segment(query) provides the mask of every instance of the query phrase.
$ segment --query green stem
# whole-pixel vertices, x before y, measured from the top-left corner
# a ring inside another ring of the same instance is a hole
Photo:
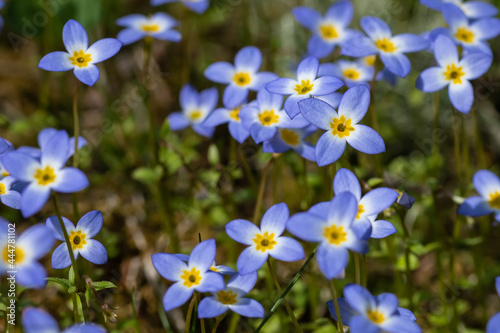
[[[216,333],[218,327],[221,321],[226,317],[227,313],[225,313],[221,315],[217,317],[216,316],[216,320],[214,325],[212,329],[212,333]]]
[[[189,333],[191,325],[192,314],[196,300],[196,294],[194,294],[189,305],[185,323],[185,328],[184,333]]]
[[[75,323],[79,322],[78,310],[78,306],[77,297],[76,293],[73,293],[72,296],[73,309],[74,321]]]
[[[233,313],[229,326],[228,333],[235,333],[238,327],[238,324],[241,316],[239,314],[235,313]]]
[[[355,267],[355,276],[356,284],[362,285],[361,284],[361,277],[360,260],[359,253],[353,252]]]
[[[151,104],[150,94],[146,89],[147,84],[146,79],[148,75],[150,61],[151,55],[151,51],[152,39],[147,38],[144,40],[143,49],[144,62],[143,69],[143,86],[146,90],[145,92],[144,103],[147,110],[148,119],[149,123],[149,133],[148,131],[149,139],[149,143],[151,152],[152,164],[154,166],[156,165],[158,160],[157,155],[156,139],[155,130],[155,125],[152,107]]]
[[[459,128],[457,111],[454,109],[452,110],[453,118],[452,116],[453,122],[454,145],[454,160],[456,168],[456,177],[457,177],[459,181],[459,186],[460,192],[463,196],[463,192],[462,166],[460,150],[460,132]]]
[[[262,202],[264,194],[265,186],[266,182],[267,174],[274,160],[274,157],[269,160],[269,161],[266,165],[263,170],[259,187],[258,195],[256,205],[254,210],[253,219],[254,224],[258,224],[258,219],[260,215],[261,205],[262,207]]]
[[[409,240],[410,234],[405,222],[406,212],[399,208],[398,211],[401,223],[403,227],[404,234],[403,241],[404,239],[405,254],[404,252],[405,258],[405,272],[407,281],[407,285],[406,289],[407,293],[407,296],[409,300],[409,309],[413,312],[413,282],[410,264],[410,253]]]
[[[334,303],[337,319],[337,328],[339,333],[343,333],[343,329],[342,320],[340,312],[340,310],[337,298],[337,294],[333,279],[329,281],[328,282],[332,298]]]
[[[433,122],[433,128],[434,130],[432,134],[434,136],[436,132],[436,131],[439,127],[439,118],[440,98],[439,92],[435,92],[433,96],[434,117]],[[433,144],[432,153],[435,158],[439,156],[439,145],[438,141],[433,138]]]

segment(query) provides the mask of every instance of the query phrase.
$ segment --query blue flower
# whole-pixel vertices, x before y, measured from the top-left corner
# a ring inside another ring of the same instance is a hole
[[[492,61],[492,57],[486,54],[480,53],[474,53],[468,54],[460,60],[457,49],[452,40],[444,35],[439,35],[436,40],[434,51],[435,56],[438,66],[429,68],[423,71],[418,78],[416,83],[416,87],[425,92],[434,92],[448,86],[448,92],[450,100],[455,109],[464,113],[468,113],[472,106],[474,98],[473,88],[469,80],[476,79],[485,73],[491,65]]]
[[[485,41],[500,35],[500,20],[497,18],[483,18],[470,22],[467,17],[461,9],[455,5],[451,4],[442,4],[442,13],[449,27],[448,35],[458,44],[464,47],[464,49],[470,52],[480,52],[490,54],[491,52],[488,43]]]
[[[486,333],[497,333],[499,332],[500,324],[500,313],[497,313],[497,314],[490,318],[490,319],[487,324],[486,331]],[[500,277],[496,277],[495,282],[496,290],[500,298]]]
[[[231,108],[241,105],[247,98],[249,90],[257,91],[267,83],[277,78],[276,74],[268,72],[258,72],[262,62],[262,55],[258,48],[252,46],[248,46],[243,48],[235,55],[234,66],[227,62],[218,62],[211,65],[205,70],[205,77],[212,81],[224,84],[228,84],[224,92],[223,98],[223,102],[226,107]]]
[[[2,138],[0,138],[0,157],[4,155],[10,151],[14,150],[14,148],[10,142]],[[1,158],[0,159],[0,179],[2,179],[10,175],[3,165]]]
[[[291,149],[295,150],[299,154],[303,157],[311,161],[316,161],[316,156],[315,147],[309,142],[304,140],[315,133],[317,128],[314,124],[306,127],[297,129],[291,128],[279,128],[276,133],[271,139],[264,141],[263,148],[263,152],[270,153],[283,153]]]
[[[20,209],[21,195],[18,191],[16,191],[13,187],[16,181],[16,179],[10,176],[8,176],[0,179],[0,201],[5,205],[14,209]]]
[[[185,84],[182,88],[180,94],[180,104],[183,111],[171,113],[168,117],[170,129],[175,131],[184,129],[191,125],[194,131],[199,134],[206,137],[211,137],[215,129],[215,126],[208,126],[204,125],[204,122],[207,117],[217,105],[218,97],[218,93],[216,88],[212,88],[206,89],[198,93],[196,89],[190,84]]]
[[[281,236],[285,230],[285,226],[289,216],[288,206],[284,203],[273,205],[273,206],[267,210],[262,219],[260,228],[250,221],[241,219],[233,220],[226,225],[226,233],[234,240],[240,243],[248,246],[240,255],[237,262],[238,273],[245,274],[256,271],[265,263],[269,256],[281,261],[291,262],[303,259],[305,257],[303,249],[299,242],[289,237]]]
[[[17,180],[28,183],[22,194],[20,207],[23,216],[26,218],[33,215],[39,211],[47,201],[51,191],[52,190],[63,193],[72,193],[80,191],[88,186],[88,180],[84,173],[78,169],[70,167],[64,167],[68,159],[69,141],[68,134],[64,131],[59,131],[55,135],[51,136],[42,150],[40,160],[35,159],[22,153],[15,151],[9,152],[2,156],[1,160],[7,172]]]
[[[178,22],[170,16],[164,13],[155,13],[153,16],[147,16],[136,14],[128,15],[117,20],[116,24],[120,26],[126,27],[126,29],[120,31],[117,37],[125,46],[144,38],[152,38],[169,41],[178,42],[181,40],[181,34],[177,31],[171,29],[178,25]]]
[[[399,193],[393,189],[382,187],[374,189],[362,196],[360,183],[354,173],[347,169],[341,168],[336,173],[333,184],[334,193],[337,195],[344,192],[348,192],[354,195],[358,203],[357,214],[353,226],[356,230],[358,235],[362,235],[363,239],[374,238],[383,238],[396,233],[396,229],[390,222],[383,220],[375,220],[377,215],[389,207],[397,200]],[[325,207],[326,212],[326,203],[324,203]]]
[[[421,4],[435,10],[441,11],[443,5],[449,3],[454,4],[460,8],[469,19],[477,19],[485,17],[496,16],[498,13],[498,8],[492,4],[481,1],[471,1],[463,2],[463,0],[420,0]]]
[[[297,69],[297,80],[286,78],[280,78],[266,84],[265,89],[274,94],[289,96],[285,103],[284,108],[288,115],[293,118],[300,113],[298,102],[307,98],[329,94],[333,92],[344,85],[342,81],[338,78],[333,76],[322,76],[318,78],[319,62],[317,58],[309,57],[301,61]]]
[[[302,128],[311,124],[299,114],[292,120],[282,108],[283,102],[283,97],[279,95],[270,93],[264,87],[257,93],[257,100],[249,104],[240,110],[240,115],[244,128],[250,131],[252,138],[258,143],[271,139],[277,132],[277,128]]]
[[[199,14],[203,13],[208,9],[209,5],[209,0],[151,0],[151,5],[156,6],[167,3],[176,2],[182,2],[184,6],[185,6],[189,9]]]
[[[212,296],[206,297],[201,301],[198,307],[198,318],[214,318],[230,310],[235,312],[242,316],[256,318],[262,318],[265,314],[263,306],[255,300],[243,297],[254,287],[258,277],[256,271],[245,275],[237,274],[230,278],[225,288],[225,289],[212,293]]]
[[[242,104],[232,108],[227,106],[226,104],[224,108],[217,108],[210,114],[208,116],[202,125],[209,127],[214,127],[224,123],[229,123],[228,125],[229,131],[232,137],[240,143],[242,143],[247,139],[250,134],[249,130],[244,127],[240,115],[241,110],[246,104],[246,100]]]
[[[84,215],[79,221],[75,227],[71,221],[64,217],[62,218],[68,234],[75,259],[81,254],[83,258],[95,264],[101,265],[107,263],[107,252],[104,246],[98,241],[93,239],[101,229],[103,224],[103,218],[101,212],[97,211],[91,211]],[[52,258],[52,267],[56,269],[62,269],[71,265],[70,255],[65,241],[64,235],[57,216],[52,216],[47,219],[46,223],[47,227],[51,229],[57,240],[64,241],[56,249],[53,253]]]
[[[428,42],[420,36],[406,33],[393,36],[390,28],[385,22],[376,17],[369,16],[361,18],[361,25],[368,37],[362,36],[357,36],[345,43],[340,54],[356,57],[362,57],[375,54],[379,54],[380,58],[385,66],[393,73],[401,77],[405,77],[410,73],[411,65],[409,60],[404,53],[415,52],[423,50],[428,47]]]
[[[323,58],[331,54],[336,46],[342,46],[347,41],[359,33],[346,27],[351,23],[353,15],[353,7],[351,1],[340,1],[330,6],[324,17],[316,11],[308,7],[298,7],[293,9],[293,14],[298,22],[314,33],[308,43],[308,51],[309,55],[319,58]]]
[[[299,213],[292,216],[287,223],[287,230],[297,237],[306,241],[311,242],[320,243],[317,253],[316,258],[319,268],[326,278],[330,280],[341,274],[347,265],[349,254],[348,250],[361,253],[365,253],[369,250],[366,241],[361,239],[357,234],[353,227],[353,223],[356,217],[358,207],[356,198],[350,192],[344,192],[335,196],[328,204],[326,209],[322,204],[314,206],[306,213]]]
[[[398,307],[398,299],[394,294],[388,293],[384,293],[374,297],[368,290],[359,285],[353,284],[349,284],[344,289],[344,294],[345,298],[338,298],[339,308],[343,325],[349,326],[352,333],[379,333],[383,332],[394,333],[420,333],[422,329],[415,323],[416,318],[412,312],[406,309]],[[332,316],[337,319],[333,301],[329,301],[327,305]]]
[[[16,238],[16,243],[12,244],[8,242],[11,236],[9,234],[9,222],[0,217],[0,251],[1,256],[0,263],[0,275],[4,275],[8,271],[16,271],[16,283],[27,288],[43,288],[46,284],[47,271],[38,261],[50,251],[54,243],[54,238],[51,233],[44,224],[36,224],[29,227]]]
[[[342,79],[348,87],[352,87],[357,85],[369,83],[372,79],[374,74],[374,66],[368,66],[364,63],[367,61],[363,59],[360,61],[356,61],[338,60],[337,63],[329,63],[321,64],[319,68],[319,75],[322,76],[327,75],[332,76],[336,76]]]
[[[480,216],[495,214],[496,221],[500,222],[500,180],[493,172],[486,170],[480,170],[473,175],[473,183],[476,190],[479,194],[479,196],[473,196],[466,199],[458,208],[458,214],[475,217]]]
[[[163,298],[163,304],[165,311],[169,311],[182,305],[192,296],[195,290],[201,293],[210,292],[215,292],[224,289],[224,280],[223,276],[210,270],[211,265],[214,261],[216,253],[216,244],[214,239],[209,239],[198,244],[192,251],[187,263],[174,254],[162,253],[153,254],[152,259],[153,265],[160,275],[166,279],[175,283],[169,287]]]
[[[367,154],[375,154],[385,152],[385,145],[381,136],[374,130],[367,126],[358,124],[367,112],[370,101],[370,93],[368,88],[364,84],[348,89],[345,93],[342,98],[337,112],[332,106],[325,102],[314,98],[304,100],[299,103],[302,115],[311,123],[321,129],[326,131],[319,139],[316,146],[316,158],[319,166],[324,166],[333,163],[339,159],[343,153],[347,143],[357,150]]]
[[[227,266],[223,265],[217,265],[215,259],[210,267],[211,271],[225,275],[231,276],[236,274],[235,270]],[[190,255],[180,254],[174,254],[174,256],[188,263]]]
[[[112,38],[107,38],[97,41],[89,47],[88,35],[83,26],[78,22],[74,20],[70,20],[64,25],[63,32],[63,41],[67,52],[60,51],[49,53],[42,58],[39,64],[39,68],[49,71],[65,71],[74,70],[74,73],[78,80],[89,86],[93,86],[97,81],[100,74],[99,70],[95,64],[103,61],[115,55],[121,48],[122,44],[119,40]]]
[[[107,331],[102,327],[92,323],[82,323],[73,325],[61,331],[57,322],[51,315],[44,311],[33,307],[26,307],[22,313],[22,323],[25,333],[39,333],[43,332],[58,333],[104,333]]]

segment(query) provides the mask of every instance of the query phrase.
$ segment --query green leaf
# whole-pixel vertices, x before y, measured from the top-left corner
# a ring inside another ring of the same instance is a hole
[[[135,170],[134,171],[132,175],[132,178],[146,185],[151,185],[158,182],[161,179],[163,175],[163,170],[162,166],[158,165],[153,168],[150,168],[142,167]]]
[[[215,165],[219,164],[220,160],[220,157],[219,152],[215,144],[210,144],[209,148],[208,149],[208,154],[207,152],[208,157],[207,157],[210,164],[215,166]]]
[[[68,293],[71,294],[75,293],[76,291],[76,287],[74,286],[70,286],[68,289]]]
[[[117,288],[117,286],[111,282],[107,281],[95,281],[97,282],[92,282],[93,287],[98,291],[104,289]]]
[[[381,178],[372,178],[368,180],[367,183],[370,187],[374,187],[378,185],[383,183],[384,180]]]
[[[61,278],[57,278],[49,277],[48,276],[47,281],[56,283],[62,286],[67,290],[72,286],[72,283],[67,279]]]
[[[75,283],[75,276],[73,268],[73,266],[71,266],[68,273],[68,279],[71,285],[74,285]]]

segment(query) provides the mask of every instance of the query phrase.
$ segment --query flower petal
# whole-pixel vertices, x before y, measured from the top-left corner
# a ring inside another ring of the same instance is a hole
[[[296,261],[301,260],[305,258],[304,250],[301,244],[296,240],[289,237],[282,236],[275,240],[279,243],[271,250],[269,251],[269,255],[274,258],[281,261],[288,262]]]
[[[21,266],[17,268],[16,283],[26,288],[44,288],[47,282],[46,277],[47,279],[47,272],[43,266],[36,261],[32,262]]]
[[[263,126],[259,123],[254,123],[250,129],[250,134],[251,132],[252,137],[257,144],[267,140],[270,140],[276,133],[276,127],[274,126]]]
[[[204,297],[206,298],[202,299],[198,306],[198,318],[214,318],[224,313],[228,310],[228,306],[221,303],[215,300],[215,297]]]
[[[233,288],[241,290],[245,292],[245,294],[250,292],[253,288],[257,282],[258,276],[257,272],[251,272],[253,273],[245,274],[237,274],[232,276],[229,280],[227,284],[228,289],[229,288]]]
[[[465,26],[466,28],[469,24],[466,16],[460,8],[454,4],[450,3],[443,3],[441,9],[441,10],[445,20],[453,32],[456,28]]]
[[[337,161],[341,157],[345,150],[346,144],[346,140],[335,135],[333,135],[330,131],[323,134],[318,141],[316,147],[316,157],[318,166],[323,166],[331,164]]]
[[[40,167],[39,162],[33,158],[19,152],[13,151],[9,151],[1,157],[1,162],[3,166],[7,171],[12,176],[16,179],[26,182],[31,182],[34,180],[34,176],[36,169]]]
[[[255,249],[257,248],[253,245],[248,247],[244,250],[242,252],[239,257],[237,261],[237,270],[242,274],[247,274],[258,270],[264,264],[268,257],[268,252],[262,252]]]
[[[93,239],[87,239],[87,244],[83,246],[84,247],[78,251],[84,258],[93,263],[99,265],[105,264],[107,262],[108,258],[107,252],[104,246],[100,242]]]
[[[32,183],[26,187],[22,194],[21,201],[21,212],[24,218],[27,218],[33,215],[42,209],[42,208],[48,200],[50,195],[51,191],[49,187],[42,187]]]
[[[257,91],[264,87],[266,84],[279,78],[278,77],[275,73],[269,72],[260,72],[255,74],[254,74],[251,82],[248,87],[249,89],[253,91]]]
[[[244,298],[240,299],[238,303],[229,306],[230,309],[236,313],[242,316],[253,318],[263,318],[265,313],[263,306],[255,300],[251,299]]]
[[[364,125],[357,124],[353,126],[355,129],[350,135],[346,137],[347,143],[357,150],[364,153],[369,154],[376,154],[385,152],[385,144],[382,138],[376,131],[369,127]]]
[[[292,10],[292,12],[296,20],[303,26],[307,28],[312,31],[315,31],[318,24],[322,19],[322,15],[313,9],[308,7],[303,6],[301,7],[297,7]]]
[[[399,333],[404,331],[406,333],[420,333],[422,332],[419,326],[414,322],[398,316],[394,316],[384,321],[380,326],[383,330],[389,333]]]
[[[379,238],[384,238],[388,236],[397,232],[397,231],[393,224],[387,221],[383,220],[377,220],[372,223],[372,232],[370,236],[372,238],[381,239]]]
[[[205,77],[214,82],[225,84],[229,84],[232,80],[235,72],[233,65],[227,62],[217,62],[208,66],[204,73]]]
[[[68,167],[59,171],[57,175],[56,181],[52,187],[54,191],[64,193],[74,193],[79,191],[89,186],[89,182],[85,174],[80,170],[72,167]]]
[[[202,279],[199,285],[194,288],[201,293],[206,292],[215,292],[224,289],[225,285],[224,283],[224,279],[223,275],[209,270],[209,271],[204,274]]]
[[[70,19],[63,27],[63,41],[67,51],[71,54],[75,51],[81,51],[79,50],[86,51],[88,48],[88,36],[86,31],[82,25],[78,22],[74,20]]]
[[[260,228],[263,233],[267,231],[271,234],[274,233],[276,238],[284,232],[287,221],[289,217],[289,213],[288,206],[284,203],[280,203],[274,205],[267,210],[262,219]]]
[[[350,306],[360,313],[365,314],[368,310],[376,307],[375,297],[371,295],[369,291],[365,288],[359,285],[355,284],[348,284],[344,289],[344,295],[346,299]]]
[[[392,189],[388,188],[377,188],[368,192],[359,202],[360,205],[363,205],[364,211],[360,216],[368,216],[377,215],[389,207],[395,202],[399,195],[399,193]]]
[[[323,38],[318,35],[314,34],[309,40],[307,48],[308,48],[308,55],[315,57],[319,59],[326,57],[331,54],[334,49],[336,45],[335,43],[330,43],[326,42]]]
[[[23,328],[26,333],[54,332],[59,332],[60,330],[56,320],[46,312],[42,310],[32,307],[28,307],[23,310],[22,315],[22,322]]]
[[[59,240],[64,242],[65,240],[63,232],[60,226],[60,224],[57,216],[52,216],[46,219],[46,227],[50,230],[51,230],[54,237]],[[75,227],[73,223],[68,219],[64,217],[62,217],[62,219],[68,233],[70,233],[75,230]]]
[[[211,111],[216,107],[218,100],[218,93],[217,88],[213,87],[201,91],[200,96],[200,108],[207,110],[207,113]]]
[[[317,58],[313,57],[308,57],[303,60],[302,60],[298,66],[297,71],[297,81],[299,82],[308,80],[310,81],[314,81],[317,76],[319,68],[319,62]]]
[[[247,99],[248,95],[248,89],[246,88],[230,84],[226,88],[223,94],[223,104],[229,108],[233,108],[238,106],[242,104]]]
[[[356,36],[347,42],[342,45],[341,55],[345,55],[353,57],[363,57],[379,53],[379,51],[375,45],[372,40],[364,36]]]
[[[202,14],[203,13],[208,9],[209,5],[209,1],[207,0],[200,0],[198,1],[183,1],[182,3],[189,9],[198,14]]]
[[[123,44],[120,40],[113,38],[105,38],[98,41],[91,45],[87,51],[87,53],[90,53],[92,58],[92,63],[98,63],[108,59],[117,54],[121,48]]]
[[[287,223],[287,230],[295,236],[303,240],[310,242],[320,242],[323,238],[323,232],[326,225],[326,221],[322,217],[315,214],[307,213],[298,213],[291,216]],[[329,202],[325,204],[329,204]]]
[[[416,82],[416,87],[420,90],[424,92],[435,92],[440,90],[447,86],[449,82],[444,75],[444,69],[440,67],[432,67],[423,71],[419,76]]]
[[[471,29],[476,32],[476,38],[482,40],[486,40],[491,39],[497,37],[500,33],[500,19],[496,18],[486,18],[475,21],[471,25]]]
[[[487,324],[486,331],[486,333],[498,333],[498,327],[500,327],[500,313],[497,313],[497,314],[490,318],[490,319]],[[28,331],[27,333],[29,333]]]
[[[89,86],[93,86],[97,81],[99,79],[100,73],[98,68],[93,64],[88,64],[87,68],[86,66],[81,68],[77,67],[74,69],[74,73],[78,80],[79,80],[83,83]]]
[[[301,95],[293,94],[288,97],[285,102],[284,107],[285,110],[289,117],[293,119],[300,113],[299,102],[310,97],[307,95]]]
[[[457,110],[463,113],[468,113],[473,105],[474,97],[473,88],[471,84],[468,80],[463,79],[461,84],[450,83],[448,90],[451,103]]]
[[[379,18],[371,16],[366,16],[361,19],[361,26],[364,31],[372,40],[376,40],[382,38],[391,38],[392,34],[391,30],[387,24]]]
[[[333,222],[338,225],[350,226],[353,222],[356,216],[358,209],[358,202],[352,193],[348,192],[343,192],[335,195],[331,202],[328,214],[328,221]]]
[[[377,296],[376,295],[377,309],[380,311],[387,317],[392,316],[397,310],[399,301],[395,295],[391,293],[383,293]]]
[[[225,228],[226,232],[230,238],[242,244],[249,245],[254,245],[253,239],[256,234],[260,234],[260,229],[253,223],[249,221],[241,219],[237,219],[228,223]]]
[[[77,224],[76,228],[82,231],[87,237],[92,238],[97,235],[97,233],[101,230],[103,223],[103,217],[100,211],[95,210],[87,213],[81,218]]]
[[[41,59],[38,65],[39,68],[49,71],[65,71],[72,70],[75,66],[71,64],[71,61],[69,60],[70,56],[67,52],[57,51],[58,52],[53,52],[46,55]]]
[[[325,18],[343,27],[347,27],[350,23],[352,21],[354,9],[352,3],[349,1],[339,1],[330,6],[325,14]]]
[[[386,53],[380,53],[380,57],[384,65],[393,73],[401,77],[406,77],[409,73],[411,69],[411,64],[408,58],[404,54]]]
[[[356,124],[363,119],[368,109],[370,102],[370,90],[364,85],[356,86],[347,90],[344,94],[340,103],[338,111],[339,116],[344,115],[347,119],[351,119],[352,123],[350,124]]]
[[[248,138],[250,134],[248,130],[243,127],[242,123],[230,122],[228,126],[229,130],[230,133],[233,138],[241,144],[242,143]]]
[[[66,131],[62,130],[57,132],[49,138],[49,139],[42,149],[42,153],[41,160],[42,165],[49,165],[55,168],[59,169],[66,163],[67,159],[68,152],[69,146],[69,137]]]
[[[321,129],[326,130],[331,130],[330,124],[333,120],[333,119],[338,117],[338,115],[334,108],[329,104],[321,100],[314,98],[308,98],[299,102],[299,108],[303,116],[311,123]]]
[[[51,230],[44,224],[40,223],[31,226],[26,229],[19,237],[16,245],[24,249],[26,256],[29,256],[29,258],[37,260],[41,258],[51,250],[54,243],[55,239]]]
[[[436,39],[434,46],[434,54],[437,61],[440,66],[444,68],[451,64],[457,64],[459,60],[458,51],[456,46],[452,39],[445,35],[439,35]]]
[[[260,51],[257,47],[252,46],[248,46],[243,48],[236,54],[235,59],[235,65],[236,71],[241,72],[250,72],[251,74],[256,73],[259,69],[262,63],[262,55]]]
[[[496,191],[500,192],[500,180],[497,175],[492,172],[488,170],[480,170],[474,174],[473,179],[473,183],[476,190],[482,197],[488,200],[490,199],[490,195],[496,192]]]
[[[71,261],[70,257],[66,243],[62,243],[55,249],[52,255],[51,261],[52,263],[52,267],[55,269],[62,269],[70,266],[71,265]]]
[[[176,131],[184,129],[190,125],[190,122],[182,112],[173,112],[175,113],[171,113],[168,117],[169,122],[169,126],[171,130]]]
[[[422,51],[429,47],[429,43],[423,38],[417,35],[408,33],[402,33],[404,34],[399,34],[393,37],[392,37],[391,41],[396,45],[398,51],[405,53]]]
[[[332,93],[341,87],[345,85],[344,84],[342,80],[336,77],[332,76],[324,76],[314,80],[314,86],[310,93],[312,95],[317,96],[326,95]]]
[[[337,195],[343,192],[349,192],[353,194],[358,201],[361,199],[361,187],[358,179],[353,172],[345,168],[340,168],[337,172],[334,178],[333,185],[334,193]]]
[[[350,327],[353,332],[373,333],[377,333],[381,332],[380,328],[375,324],[367,318],[364,316],[359,315],[352,318],[349,324]]]
[[[294,87],[298,84],[295,80],[288,78],[280,78],[275,80],[274,80],[266,84],[265,89],[269,92],[275,94],[285,95],[289,95],[294,93]]]
[[[166,253],[156,253],[151,256],[152,261],[153,265],[160,275],[166,279],[170,281],[179,281],[181,274],[182,276],[183,271],[188,269],[187,263],[182,260],[174,254]],[[186,259],[189,260],[189,257]]]
[[[186,303],[188,299],[193,295],[194,289],[185,287],[181,282],[177,282],[171,286],[166,292],[163,298],[163,302],[164,310],[167,312],[173,309],[181,306]]]
[[[464,78],[468,80],[472,80],[478,78],[488,71],[492,63],[493,57],[491,56],[485,55],[481,53],[473,53],[466,56],[460,61],[459,66],[463,66],[464,74],[465,72]]]
[[[339,307],[339,311],[341,316],[342,324],[346,326],[348,326],[351,319],[358,314],[346,301],[344,298],[337,298],[337,302]],[[333,300],[331,300],[327,302],[327,304],[328,308],[331,315],[337,322],[337,316],[335,306]]]
[[[212,264],[215,259],[216,251],[216,244],[215,239],[209,239],[202,242],[195,246],[190,255],[188,264],[190,268],[195,267],[203,273],[210,269]]]
[[[459,206],[458,210],[458,214],[463,215],[474,217],[488,215],[494,212],[494,211],[483,197],[477,196],[472,197],[468,198]]]
[[[323,243],[318,249],[316,256],[317,263],[319,268],[327,280],[331,280],[344,270],[347,265],[349,256],[348,252],[345,248],[339,247],[330,246]]]
[[[469,1],[462,3],[461,7],[469,19],[473,19],[482,18],[484,17],[495,16],[498,14],[498,8],[492,4],[481,1]]]
[[[218,108],[211,112],[204,121],[202,125],[210,127],[221,125],[221,124],[229,122],[231,119],[229,112],[231,112],[229,110],[222,108]]]

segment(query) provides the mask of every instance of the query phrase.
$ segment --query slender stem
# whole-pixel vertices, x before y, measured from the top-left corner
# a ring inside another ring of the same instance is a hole
[[[332,298],[334,303],[337,319],[337,328],[339,333],[343,333],[343,329],[342,320],[340,312],[340,310],[337,298],[337,294],[333,279],[328,282]]]
[[[152,164],[153,166],[156,165],[158,160],[157,155],[156,139],[155,130],[155,125],[153,113],[149,91],[147,91],[147,83],[146,81],[148,76],[150,60],[151,56],[151,52],[152,38],[145,38],[143,46],[143,62],[144,60],[143,69],[143,81],[142,83],[145,90],[144,96],[144,103],[147,110],[148,119],[149,123],[149,143],[151,152]]]
[[[233,313],[229,326],[229,328],[228,333],[235,333],[238,327],[238,324],[241,316],[239,314],[235,313]]]
[[[309,192],[307,178],[307,160],[304,158],[302,158],[303,163],[302,172],[302,194],[301,209],[305,210],[309,205]]]
[[[241,149],[238,150],[239,153],[243,168],[245,173],[252,188],[252,189],[256,190],[257,188],[257,184],[254,175],[253,175],[249,164]]]
[[[217,317],[216,316],[216,320],[214,325],[212,329],[212,333],[216,333],[218,327],[221,321],[226,317],[227,313],[225,313],[221,315]]]
[[[474,134],[475,150],[477,155],[478,165],[480,169],[485,169],[486,167],[486,160],[484,148],[479,127],[479,122],[476,107],[471,110],[472,121],[473,119],[474,128],[475,136]]]
[[[432,134],[434,136],[436,132],[439,127],[439,118],[440,98],[439,91],[434,93],[433,98],[434,115],[433,124],[433,128],[434,130]],[[439,145],[438,141],[433,138],[433,144],[432,153],[435,158],[439,156]]]
[[[410,264],[410,258],[409,237],[410,237],[408,228],[407,227],[405,221],[406,212],[404,212],[401,207],[398,211],[401,223],[403,227],[404,234],[405,252],[405,272],[407,280],[407,286],[406,290],[407,292],[407,296],[409,300],[409,307],[413,312],[413,282]]]
[[[196,300],[196,294],[194,294],[189,305],[185,323],[185,328],[184,333],[189,333],[191,325],[192,314]]]
[[[206,333],[205,325],[205,321],[204,318],[200,318],[201,333]],[[200,295],[197,291],[196,293],[197,297],[197,304],[201,303],[200,302]],[[199,237],[201,237],[200,235],[199,233]],[[201,244],[201,240],[200,238],[200,242]]]
[[[267,174],[274,160],[274,157],[269,160],[269,161],[266,165],[263,170],[259,187],[258,195],[256,205],[254,211],[253,218],[253,222],[257,224],[260,213],[265,187],[266,182]]]
[[[367,256],[365,255],[361,255],[362,264],[361,268],[362,278],[362,286],[366,288],[367,284],[367,279],[368,275],[367,270]]]
[[[356,284],[362,285],[361,284],[361,277],[360,260],[359,253],[353,252],[355,267],[355,276]]]
[[[72,294],[73,311],[74,317],[74,321],[75,323],[79,322],[78,309],[78,305],[76,292]]]
[[[169,238],[171,247],[174,253],[179,253],[179,241],[177,237],[176,229],[172,222],[172,220],[168,215],[166,207],[167,203],[163,199],[163,195],[161,187],[159,182],[151,187],[153,194],[154,199],[158,208],[162,225]]]
[[[454,156],[455,160],[454,161],[456,168],[456,175],[459,181],[459,185],[460,193],[463,194],[463,190],[462,167],[460,149],[460,132],[459,128],[457,111],[454,108],[452,112],[453,116],[452,118],[453,120],[454,146]]]

